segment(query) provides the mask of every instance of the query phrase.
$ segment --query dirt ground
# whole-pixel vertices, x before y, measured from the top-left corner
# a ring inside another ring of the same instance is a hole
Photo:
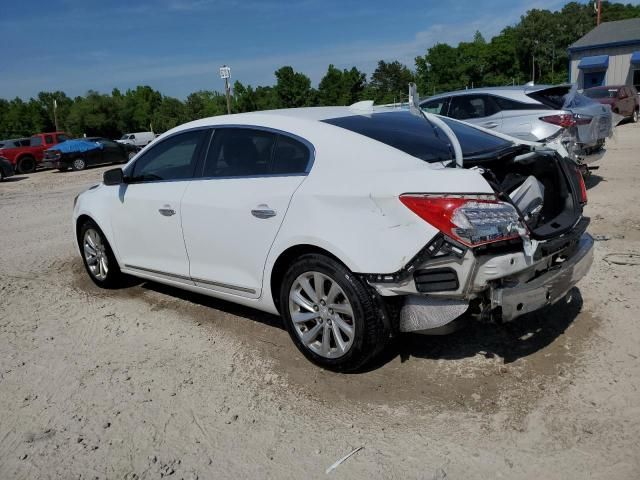
[[[640,479],[640,266],[613,264],[609,253],[640,253],[640,123],[618,126],[599,171],[588,181],[591,234],[604,236],[596,243],[595,265],[568,302],[504,326],[473,325],[449,337],[403,336],[384,359],[364,373],[345,375],[329,373],[311,365],[295,349],[277,317],[155,284],[143,283],[119,291],[101,291],[88,280],[74,246],[71,224],[73,196],[100,179],[104,168],[65,173],[44,171],[0,184],[0,479],[300,478],[399,479]],[[324,471],[337,460],[358,447],[365,447],[329,474]]]

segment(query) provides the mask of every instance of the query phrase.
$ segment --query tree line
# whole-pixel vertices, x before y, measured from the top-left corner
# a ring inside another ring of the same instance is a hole
[[[365,99],[373,100],[378,104],[406,101],[408,83],[415,81],[422,97],[445,91],[476,87],[521,84],[534,79],[536,83],[559,83],[567,80],[568,46],[595,27],[595,12],[591,3],[570,2],[558,11],[530,9],[516,25],[508,26],[488,42],[478,31],[471,42],[461,42],[456,46],[437,44],[427,50],[424,56],[416,57],[414,70],[398,61],[379,61],[376,69],[369,77],[355,67],[342,70],[331,64],[315,89],[310,78],[287,65],[275,71],[275,85],[254,87],[235,81],[232,92],[232,112],[238,112],[307,106],[346,105]],[[0,99],[0,138],[20,137],[55,129],[54,100],[57,104],[56,114],[59,128],[75,135],[103,136],[117,139],[124,132],[152,130],[162,132],[187,121],[226,113],[226,102],[224,94],[211,90],[193,92],[184,100],[163,95],[149,86],[140,86],[123,92],[115,88],[109,95],[90,90],[86,95],[70,98],[62,91],[42,92],[27,101],[17,98],[10,100]],[[603,1],[602,22],[640,17],[640,6]]]

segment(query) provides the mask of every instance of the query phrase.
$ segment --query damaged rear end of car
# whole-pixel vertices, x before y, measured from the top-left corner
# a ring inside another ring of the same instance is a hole
[[[588,271],[593,259],[593,240],[586,231],[590,219],[583,216],[583,208],[587,201],[587,192],[578,164],[560,147],[513,140],[497,149],[464,155],[458,166],[477,172],[490,186],[494,193],[435,194],[428,192],[405,192],[398,200],[421,219],[438,229],[438,233],[400,271],[384,274],[370,274],[366,276],[368,283],[384,298],[398,306],[397,327],[399,331],[432,334],[448,333],[471,317],[481,321],[506,322],[555,303],[564,298]],[[455,137],[450,143],[461,142],[461,151],[465,151],[466,129],[473,127],[448,119],[440,119],[446,121]]]

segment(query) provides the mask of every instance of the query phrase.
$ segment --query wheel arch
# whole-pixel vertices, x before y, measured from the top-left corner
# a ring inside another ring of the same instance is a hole
[[[82,227],[87,221],[91,221],[99,226],[95,219],[90,216],[86,214],[80,214],[76,220],[75,229],[76,239],[78,247],[81,251],[81,245],[82,243],[80,237],[80,232]]]
[[[280,311],[279,299],[282,280],[288,268],[291,264],[296,259],[306,254],[320,254],[329,257],[338,262],[347,268],[349,268],[347,264],[334,254],[327,250],[318,246],[310,244],[300,244],[289,247],[279,254],[271,270],[270,281],[270,293],[274,304],[277,310]]]
[[[33,154],[29,152],[25,152],[25,153],[18,154],[15,158],[15,166],[17,169],[21,161],[27,158],[32,159],[35,165],[37,166],[38,162],[37,158]]]

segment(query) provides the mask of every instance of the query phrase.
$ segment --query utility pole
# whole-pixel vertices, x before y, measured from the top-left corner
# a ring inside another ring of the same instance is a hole
[[[532,54],[532,80],[531,80],[534,85],[535,83],[535,54]]]
[[[230,67],[223,65],[219,70],[221,79],[224,79],[225,83],[225,91],[226,95],[227,107],[228,114],[231,114],[230,93],[229,78],[230,80]]]
[[[597,26],[599,26],[601,21],[601,13],[602,5],[601,0],[598,0],[597,3]]]
[[[53,104],[54,122],[56,131],[60,131],[58,123],[57,112],[57,101],[54,97]]]

